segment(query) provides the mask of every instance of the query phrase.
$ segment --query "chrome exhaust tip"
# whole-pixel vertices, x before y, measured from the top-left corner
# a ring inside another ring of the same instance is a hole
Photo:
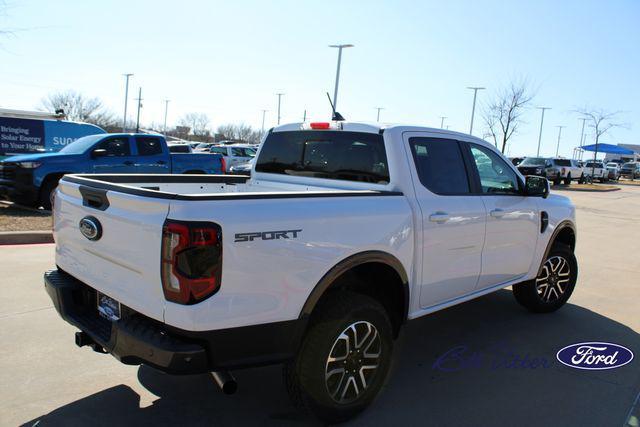
[[[210,373],[211,374],[216,383],[220,388],[223,393],[227,395],[231,395],[235,393],[238,387],[236,379],[233,376],[229,371],[215,371]]]

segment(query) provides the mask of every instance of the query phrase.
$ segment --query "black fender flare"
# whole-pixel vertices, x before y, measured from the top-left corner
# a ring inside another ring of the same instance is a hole
[[[542,257],[538,271],[536,277],[540,274],[545,261],[552,247],[561,231],[569,227],[573,233],[576,237],[576,229],[575,225],[572,221],[568,220],[564,220],[559,223],[554,230],[548,242]]]
[[[407,272],[401,262],[394,256],[386,252],[380,251],[366,251],[349,256],[342,260],[328,271],[316,285],[308,297],[301,311],[299,319],[308,319],[316,305],[325,292],[335,281],[340,276],[355,267],[363,264],[375,262],[385,264],[393,268],[401,279],[402,283],[404,298],[404,311],[402,314],[402,322],[406,321],[408,314],[410,293],[409,288]]]

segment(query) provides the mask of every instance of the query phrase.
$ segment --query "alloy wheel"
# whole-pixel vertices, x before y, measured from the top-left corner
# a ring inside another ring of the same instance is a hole
[[[536,289],[539,297],[545,302],[550,303],[558,300],[564,294],[567,289],[571,275],[571,270],[569,262],[564,258],[560,256],[553,256],[547,260],[543,266],[541,273],[536,279]]]
[[[347,404],[356,400],[367,388],[373,381],[379,366],[382,350],[382,343],[377,329],[372,323],[365,321],[358,321],[345,328],[335,341],[327,359],[325,371],[325,383],[330,396],[336,402],[340,404]]]

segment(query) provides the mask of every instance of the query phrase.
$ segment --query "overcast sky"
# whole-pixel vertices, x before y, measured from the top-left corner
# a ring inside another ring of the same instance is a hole
[[[0,38],[0,108],[35,109],[41,98],[51,91],[70,89],[101,98],[110,109],[122,116],[124,97],[124,72],[132,72],[129,111],[133,110],[138,87],[143,88],[143,123],[163,122],[163,99],[169,98],[169,123],[174,124],[182,114],[193,111],[208,113],[213,126],[230,122],[245,122],[260,128],[262,109],[267,109],[267,128],[276,123],[277,92],[283,92],[282,121],[301,121],[305,108],[310,119],[328,119],[329,108],[325,92],[333,93],[337,51],[326,46],[335,43],[353,43],[355,47],[344,51],[337,109],[349,120],[375,121],[377,105],[383,107],[381,121],[411,123],[440,127],[440,116],[447,116],[445,126],[468,133],[473,93],[466,86],[486,86],[488,90],[479,92],[479,107],[495,90],[520,77],[529,78],[537,94],[520,133],[513,140],[510,155],[535,154],[540,118],[536,104],[554,108],[546,113],[541,153],[555,155],[557,125],[565,125],[560,153],[569,156],[579,140],[580,122],[573,110],[586,105],[625,112],[620,119],[629,125],[605,137],[605,142],[640,143],[640,2],[634,0],[592,1],[340,1],[196,1],[166,2],[150,1],[74,1],[6,0],[8,10],[0,19],[0,29],[14,30],[12,36]],[[477,113],[473,133],[482,137],[483,122]]]

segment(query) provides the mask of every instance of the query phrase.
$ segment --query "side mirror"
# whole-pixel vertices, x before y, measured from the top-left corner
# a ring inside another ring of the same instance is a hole
[[[525,187],[524,191],[526,196],[533,197],[540,197],[545,198],[549,195],[550,191],[550,187],[549,182],[546,178],[538,176],[525,176]]]
[[[105,149],[96,149],[92,151],[91,156],[94,158],[102,157],[107,155],[107,150]]]

